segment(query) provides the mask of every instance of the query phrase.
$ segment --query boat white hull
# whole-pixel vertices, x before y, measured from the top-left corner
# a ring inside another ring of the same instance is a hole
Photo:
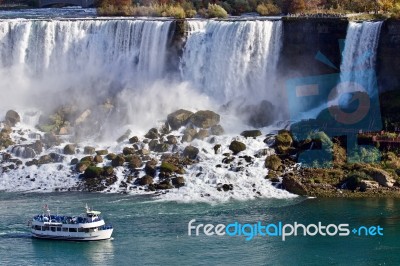
[[[93,241],[110,239],[113,231],[113,229],[105,229],[107,230],[102,230],[94,232],[89,233],[79,232],[54,232],[48,231],[32,230],[32,236],[36,238],[49,239],[65,240],[78,241]]]

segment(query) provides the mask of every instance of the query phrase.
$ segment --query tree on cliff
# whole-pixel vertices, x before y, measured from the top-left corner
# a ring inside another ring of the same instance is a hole
[[[289,0],[290,3],[288,7],[288,12],[291,13],[299,13],[305,11],[305,4],[304,0]]]

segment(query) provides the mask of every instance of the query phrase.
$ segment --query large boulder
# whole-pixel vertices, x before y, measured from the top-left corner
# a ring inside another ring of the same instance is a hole
[[[73,144],[68,144],[64,147],[63,152],[65,154],[70,155],[75,154],[75,145]]]
[[[247,120],[248,124],[256,128],[259,128],[264,127],[270,125],[274,122],[275,118],[275,109],[274,105],[270,102],[266,100],[262,100],[259,104],[255,105],[248,105],[239,109],[239,111]]]
[[[363,192],[371,190],[378,189],[379,187],[379,183],[375,181],[367,180],[361,180],[360,185],[359,183],[360,191],[362,191]]]
[[[219,124],[220,120],[220,115],[212,111],[206,110],[201,110],[203,111],[199,111],[192,115],[190,119],[193,124],[194,125],[198,127],[206,129]]]
[[[183,176],[178,176],[176,177],[171,180],[173,185],[177,188],[181,187],[185,185],[185,180]]]
[[[114,167],[122,166],[125,162],[125,160],[123,156],[119,155],[118,155],[113,159],[112,160],[111,165]]]
[[[48,147],[57,146],[61,144],[61,139],[56,135],[52,132],[49,132],[44,134],[43,143]]]
[[[139,184],[140,185],[145,186],[143,185],[148,185],[153,184],[153,177],[148,175],[146,175],[144,176],[138,180]]]
[[[391,177],[389,173],[383,170],[374,168],[371,168],[366,170],[366,173],[373,178],[374,181],[378,182],[381,186],[388,187],[393,187],[393,186],[396,181]]]
[[[129,161],[129,167],[132,169],[140,168],[142,165],[143,164],[141,158],[137,155],[133,155]]]
[[[158,129],[156,128],[151,128],[145,135],[146,138],[151,139],[158,139],[159,137]]]
[[[287,190],[288,192],[299,195],[304,196],[308,194],[308,191],[306,187],[301,183],[300,179],[290,172],[291,173],[288,173],[283,176],[282,183],[283,188]]]
[[[15,156],[27,159],[28,158],[33,158],[36,156],[36,152],[32,148],[28,146],[21,145],[19,146],[14,146],[11,150],[11,152],[15,154]]]
[[[16,123],[20,122],[20,117],[18,113],[16,111],[12,110],[8,110],[5,117],[5,121],[11,126],[15,126]]]
[[[246,137],[244,138],[248,138],[250,137],[255,138],[262,135],[261,131],[259,130],[245,130],[247,131],[243,131],[240,135]]]
[[[86,146],[84,148],[84,154],[93,154],[95,153],[95,149],[94,147]]]
[[[265,167],[272,170],[276,171],[281,170],[282,166],[282,162],[280,158],[276,155],[270,155],[272,156],[268,156],[265,161]]]
[[[210,128],[210,133],[213,135],[218,135],[216,136],[222,135],[224,134],[224,130],[222,126],[220,125],[215,125]]]
[[[192,112],[182,109],[181,109],[172,113],[167,116],[167,121],[173,131],[174,130],[178,129],[182,126],[185,126],[189,121],[190,117],[194,114]]]
[[[191,159],[195,159],[197,156],[199,152],[199,149],[195,147],[191,146],[187,146],[187,148],[186,146],[183,152],[183,156],[188,158]]]
[[[87,178],[97,178],[101,177],[101,176],[103,169],[100,167],[93,166],[89,166],[85,169],[84,173],[84,177]]]
[[[246,145],[243,143],[235,140],[233,141],[232,141],[229,147],[229,148],[233,153],[234,154],[238,154],[240,152],[245,150],[246,149]]]
[[[153,159],[149,161],[148,161],[145,166],[145,173],[150,176],[154,177],[156,175],[157,165],[157,160]]]

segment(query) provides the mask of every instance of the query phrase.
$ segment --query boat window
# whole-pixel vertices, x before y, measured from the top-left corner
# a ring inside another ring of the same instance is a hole
[[[84,232],[84,228],[78,228],[78,232]]]
[[[48,231],[49,230],[49,226],[45,226],[43,227],[42,228],[43,231]]]
[[[77,232],[77,228],[69,228],[69,232]]]
[[[42,229],[41,226],[36,225],[32,227],[36,230],[41,230]]]
[[[56,231],[56,227],[50,227],[51,231],[55,232]]]
[[[62,228],[63,233],[64,232],[68,232],[68,228]]]
[[[61,227],[57,227],[57,231],[61,231]]]

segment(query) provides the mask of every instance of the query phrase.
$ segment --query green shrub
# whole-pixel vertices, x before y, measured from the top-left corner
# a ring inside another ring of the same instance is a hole
[[[228,16],[228,14],[224,8],[216,4],[209,4],[208,6],[207,13],[207,17],[210,18],[227,18]]]
[[[276,15],[280,14],[281,12],[280,8],[277,6],[273,4],[269,3],[261,3],[263,4],[259,4],[256,9],[257,13],[258,13],[263,16]]]

